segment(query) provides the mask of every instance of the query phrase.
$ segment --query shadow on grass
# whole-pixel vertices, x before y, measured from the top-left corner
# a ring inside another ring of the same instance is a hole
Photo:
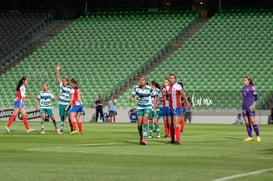
[[[268,148],[270,149],[265,149],[261,151],[263,155],[264,154],[268,154],[272,155],[273,153],[273,148]]]
[[[230,140],[232,140],[243,141],[243,139],[238,137],[223,137]]]

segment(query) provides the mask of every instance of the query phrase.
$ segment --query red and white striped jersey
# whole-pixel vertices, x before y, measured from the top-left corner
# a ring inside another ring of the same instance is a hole
[[[26,90],[24,85],[21,85],[18,91],[17,92],[15,101],[23,102],[23,99],[26,95]]]
[[[72,104],[73,105],[82,105],[81,98],[81,92],[80,88],[72,87],[70,91],[70,94],[74,94],[74,98]]]
[[[169,102],[168,97],[167,99],[163,101],[163,107],[169,107]],[[165,86],[162,90],[163,96],[169,97],[167,95],[167,93],[166,88]]]
[[[175,109],[181,107],[181,99],[180,92],[182,89],[181,85],[177,83],[174,83],[174,84],[166,86],[168,96],[169,104],[170,109]]]

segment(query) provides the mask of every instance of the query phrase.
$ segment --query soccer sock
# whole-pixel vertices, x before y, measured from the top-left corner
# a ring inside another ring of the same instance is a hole
[[[181,131],[185,130],[184,129],[184,123],[185,125],[184,119],[181,119]]]
[[[112,123],[112,118],[110,118],[110,123]]]
[[[114,117],[114,122],[115,124],[116,120]]]
[[[64,119],[61,119],[61,132],[64,132]]]
[[[144,140],[148,140],[147,139],[148,125],[147,124],[143,126],[143,136]]]
[[[52,120],[54,126],[57,131],[58,128],[56,120]]]
[[[250,124],[248,125],[246,125],[246,129],[249,137],[252,137],[252,129]]]
[[[45,129],[44,125],[44,121],[41,121],[40,125],[41,127],[41,131],[44,131],[45,130],[44,127]]]
[[[76,131],[77,130],[76,123],[74,120],[72,123],[73,131]]]
[[[71,121],[70,117],[68,118],[71,131],[72,133],[73,129],[72,122]]]
[[[82,132],[82,122],[78,122],[78,127],[80,132]]]
[[[26,130],[29,130],[29,126],[27,120],[26,116],[25,118],[24,116],[23,120]]]
[[[153,136],[153,126],[151,125],[149,125],[149,128],[150,136]]]
[[[175,132],[174,128],[170,128],[170,132],[171,140],[173,143],[175,139],[174,138]]]
[[[257,124],[255,124],[254,123],[253,128],[256,134],[256,136],[259,136],[259,129]]]
[[[160,131],[159,124],[158,124],[154,126],[156,127],[155,128],[158,136],[160,135]]]
[[[180,130],[179,126],[175,128],[176,141],[180,143]]]
[[[170,136],[169,131],[168,124],[164,124],[165,130],[166,135],[169,136]]]
[[[142,138],[143,137],[142,126],[143,125],[139,126],[138,127],[139,136]]]
[[[15,115],[12,115],[9,120],[8,125],[7,123],[7,127],[11,127],[10,126],[13,122],[16,117]]]

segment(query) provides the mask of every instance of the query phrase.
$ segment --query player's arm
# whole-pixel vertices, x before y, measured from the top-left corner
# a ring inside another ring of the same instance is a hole
[[[154,103],[153,114],[156,114],[157,103],[156,98],[154,95],[153,100],[154,98]]]
[[[38,94],[36,102],[36,110],[38,113],[39,109],[39,102],[40,98],[39,94]]]
[[[72,94],[70,94],[70,101],[66,108],[65,109],[66,112],[72,104],[73,102],[74,97],[74,93]]]
[[[136,95],[132,95],[130,99],[129,98],[129,102],[132,102],[134,100],[135,96]]]
[[[59,84],[61,83],[60,76],[59,78],[59,73],[61,68],[59,64],[57,66],[57,74],[56,78]]]
[[[53,98],[53,101],[59,100],[59,98]]]
[[[258,95],[256,91],[256,88],[254,87],[252,88],[253,96],[253,103],[250,107],[251,112],[255,112],[255,107],[258,100]]]
[[[182,96],[186,103],[188,108],[192,107],[191,106],[188,101],[188,100],[182,88],[180,91],[180,95]]]

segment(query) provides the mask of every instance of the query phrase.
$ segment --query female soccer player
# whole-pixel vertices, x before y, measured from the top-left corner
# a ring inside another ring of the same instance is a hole
[[[23,122],[24,122],[27,133],[34,131],[34,129],[29,128],[28,122],[27,121],[26,112],[24,106],[23,101],[26,101],[25,97],[26,98],[31,98],[35,97],[35,95],[29,96],[26,95],[26,90],[25,86],[28,84],[28,80],[27,77],[22,77],[19,81],[16,88],[17,94],[16,93],[16,98],[14,102],[14,106],[15,106],[13,115],[10,118],[8,123],[5,127],[6,130],[9,134],[10,132],[10,127],[15,118],[17,117],[18,113],[22,113],[21,114],[23,117]]]
[[[164,121],[165,134],[165,138],[169,137],[170,136],[169,131],[168,121],[169,111],[169,103],[168,99],[164,99],[163,102],[162,112],[162,116]],[[163,96],[167,97],[165,96],[167,96],[166,86],[169,85],[169,80],[167,77],[164,81],[164,86],[163,84],[162,90]]]
[[[185,101],[186,99],[186,103],[189,108],[190,106],[186,96],[181,86],[177,83],[176,82],[176,75],[174,74],[170,74],[169,77],[170,84],[167,86],[166,86],[168,101],[169,99],[169,113],[168,120],[170,129],[171,137],[171,143],[174,144],[180,144],[180,134],[179,121],[181,113],[181,104],[180,100],[181,100],[180,96],[182,96]],[[175,139],[175,135],[176,137],[176,142]]]
[[[68,79],[67,78],[63,78],[61,82],[59,74],[61,68],[60,65],[57,65],[57,76],[56,76],[60,89],[59,107],[59,114],[61,118],[61,130],[60,134],[63,134],[64,132],[64,123],[67,116],[68,118],[71,130],[72,133],[73,129],[72,124],[71,122],[70,117],[70,107],[66,112],[65,109],[69,103],[70,99],[70,92],[71,88],[70,88]]]
[[[112,123],[112,118],[114,123],[115,123],[116,119],[115,120],[116,111],[116,102],[113,95],[112,97],[111,95],[111,100],[109,102],[109,109],[110,119],[110,123]]]
[[[242,112],[244,120],[245,120],[246,128],[248,134],[248,138],[244,139],[244,141],[253,141],[252,134],[252,130],[251,123],[253,126],[253,128],[256,134],[256,141],[260,143],[261,139],[259,135],[259,129],[257,124],[255,120],[255,106],[257,102],[258,98],[258,93],[257,95],[256,89],[254,85],[252,80],[248,77],[246,75],[243,79],[243,82],[244,86],[242,90],[243,97],[242,108]]]
[[[54,97],[52,92],[48,90],[48,86],[47,83],[43,83],[42,85],[42,89],[44,89],[38,93],[36,105],[36,109],[37,113],[39,110],[39,105],[40,105],[41,123],[41,130],[40,134],[45,134],[45,128],[44,124],[45,118],[45,114],[46,112],[51,119],[52,119],[55,129],[58,134],[60,133],[60,129],[59,131],[57,124],[54,114],[54,113],[51,107],[51,99],[54,101],[59,99]]]
[[[150,135],[149,137],[150,139],[153,138],[153,122],[154,120],[155,128],[155,129],[157,133],[157,138],[160,138],[160,131],[159,124],[158,122],[161,116],[162,103],[161,105],[160,100],[163,96],[161,91],[160,86],[157,82],[153,81],[152,80],[151,87],[152,87],[154,91],[155,97],[158,103],[156,104],[155,105],[153,100],[152,102],[152,106],[154,111],[153,114],[152,112],[149,118],[149,127]]]
[[[147,122],[150,114],[151,114],[152,110],[152,96],[155,102],[156,104],[156,101],[154,93],[153,89],[148,85],[146,85],[147,81],[146,77],[143,76],[139,78],[139,85],[134,86],[133,90],[132,91],[132,95],[129,101],[132,102],[135,97],[136,97],[138,102],[137,105],[137,112],[138,126],[138,130],[140,137],[140,144],[145,145],[147,144],[147,138],[148,126]],[[142,123],[143,125],[143,133],[142,130]]]
[[[181,128],[180,132],[183,133],[184,129],[185,120],[184,122],[184,116],[186,112],[185,100],[181,95],[181,119],[180,117],[181,121]],[[178,83],[182,88],[184,91],[184,87],[182,82],[178,82]]]
[[[70,95],[70,101],[69,103],[65,109],[66,112],[70,107],[72,105],[71,113],[70,114],[70,118],[72,122],[73,131],[69,134],[71,135],[78,134],[78,133],[83,134],[82,131],[82,123],[80,119],[80,115],[83,110],[83,108],[81,100],[81,91],[79,87],[78,83],[75,79],[71,79],[70,84],[71,88]],[[79,133],[77,130],[76,122],[75,120],[75,116],[77,121],[79,129]]]

